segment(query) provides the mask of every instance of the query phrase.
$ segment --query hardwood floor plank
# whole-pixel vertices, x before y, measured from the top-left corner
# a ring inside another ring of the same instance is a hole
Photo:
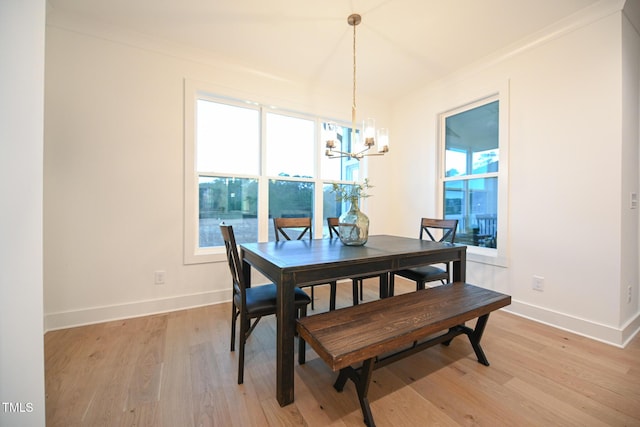
[[[470,384],[468,373],[459,367],[459,361],[454,363],[440,366],[427,375],[414,382],[411,387],[461,425],[512,426],[531,426],[542,425],[530,421],[527,415],[534,416],[533,413],[523,412],[523,408],[520,404],[519,396],[508,393],[498,384],[486,379],[482,380],[484,388],[475,387]],[[415,355],[414,366],[428,364],[431,359],[425,354]],[[487,370],[492,368],[482,366]]]
[[[320,421],[330,424],[334,424],[341,420],[347,425],[349,425],[349,419],[353,419],[355,414],[356,419],[362,418],[357,397],[356,391],[348,386],[342,393],[338,393],[333,387],[337,374],[332,371],[324,363],[312,350],[307,352],[307,362],[302,366],[296,366],[296,387],[300,386],[309,393],[305,398],[308,399],[305,406],[312,406],[313,410],[308,412],[315,413],[321,411],[322,418],[318,420],[312,419],[315,424],[320,424]]]
[[[608,425],[578,408],[574,407],[569,403],[551,396],[543,391],[530,385],[519,378],[515,378],[505,385],[506,389],[518,394],[525,401],[538,408],[544,408],[544,411],[549,414],[549,421],[556,425],[561,425],[581,427],[586,426],[595,427]]]
[[[455,421],[412,386],[408,386],[394,373],[391,366],[377,370],[370,392],[371,405],[377,425],[384,426],[404,425],[409,426],[458,426]]]
[[[191,381],[192,376],[191,372],[190,353],[189,343],[190,339],[189,326],[189,311],[178,311],[168,315],[165,339],[164,360],[165,365],[159,391],[159,426],[169,427],[174,426],[183,426],[188,427],[195,426],[192,405],[194,398]]]
[[[541,391],[552,398],[565,402],[610,426],[631,426],[637,424],[638,420],[610,407],[596,399],[592,398],[591,394],[562,383],[562,377],[557,377],[546,372],[538,373],[528,369],[509,352],[496,351],[492,358],[496,362],[492,367],[499,366],[499,369],[511,373],[530,387]],[[630,394],[633,399],[640,399],[640,390],[637,389]],[[634,384],[633,380],[625,379],[624,381]]]
[[[307,357],[312,358],[304,365],[298,365],[295,369],[295,384],[296,390],[300,390],[300,399],[296,398],[294,402],[302,416],[307,421],[307,425],[342,427],[346,425],[339,414],[332,409],[338,406],[337,402],[340,397],[336,391],[327,389],[332,378],[332,373],[316,355],[312,351],[308,351]],[[312,419],[313,423],[309,424]],[[336,403],[328,402],[332,401]]]
[[[262,399],[260,402],[266,417],[267,425],[274,426],[306,426],[308,425],[300,413],[296,404],[290,404],[283,408],[282,409],[274,396],[266,399]]]
[[[586,373],[575,365],[566,362],[561,358],[550,357],[542,352],[531,354],[515,351],[505,342],[497,341],[493,344],[501,356],[508,356],[510,362],[516,362],[518,367],[524,371],[515,376],[523,376],[529,371],[548,378],[553,378],[554,382],[584,395],[631,417],[640,420],[640,408],[637,404],[640,394],[640,386],[636,383],[629,382],[626,377],[619,377],[617,387],[630,391],[626,394],[619,394],[602,384],[613,385],[607,377],[607,373],[598,374],[596,369],[591,373]]]
[[[138,406],[135,408],[128,410],[123,413],[121,421],[119,425],[122,427],[150,427],[161,426],[159,403],[157,402],[149,402]],[[118,424],[108,424],[112,426]]]
[[[296,396],[293,404],[280,408],[275,397],[276,341],[275,317],[262,319],[247,343],[244,385],[237,385],[237,352],[229,352],[231,305],[226,303],[170,313],[49,332],[45,336],[45,373],[47,426],[151,426],[156,427],[235,426],[360,426],[363,418],[353,383],[349,382],[340,394],[332,387],[337,376],[308,347],[306,365],[295,365]],[[503,312],[491,313],[482,344],[492,366],[479,365],[465,336],[454,339],[450,346],[436,346],[375,371],[369,395],[378,427],[433,426],[636,426],[640,424],[640,336],[635,337],[624,350]],[[338,284],[337,306],[342,308],[351,304],[351,285],[347,282]],[[328,290],[326,286],[316,288],[316,308],[309,315],[328,310]],[[372,279],[365,282],[365,303],[378,297],[378,283]],[[412,292],[416,286],[400,279],[396,281],[396,292]]]

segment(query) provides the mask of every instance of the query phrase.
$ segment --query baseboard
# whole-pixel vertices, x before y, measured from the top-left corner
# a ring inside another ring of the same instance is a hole
[[[53,313],[46,313],[44,317],[45,331],[62,329],[110,321],[144,316],[186,309],[229,301],[230,290],[221,290],[195,294],[177,296],[168,298],[140,301],[116,305],[95,307],[77,310]],[[551,310],[512,299],[512,304],[503,310],[522,317],[618,347],[625,347],[640,331],[640,312],[621,328],[616,328]]]
[[[618,328],[584,319],[512,299],[511,305],[503,309],[503,310],[522,317],[586,337],[618,347],[623,348],[627,345],[640,330],[640,312],[621,328]]]
[[[62,329],[122,319],[138,317],[180,310],[230,301],[230,290],[222,290],[195,294],[185,295],[159,299],[139,301],[116,305],[93,307],[77,310],[53,313],[44,313],[44,331]]]

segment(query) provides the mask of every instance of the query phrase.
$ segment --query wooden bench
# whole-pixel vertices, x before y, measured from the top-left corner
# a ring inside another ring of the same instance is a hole
[[[511,303],[510,296],[462,282],[458,282],[388,298],[303,318],[297,320],[298,333],[334,371],[340,371],[333,388],[341,392],[349,378],[355,383],[365,424],[371,427],[375,425],[368,401],[367,394],[373,370],[432,346],[440,343],[448,345],[455,336],[467,334],[479,362],[488,367],[489,363],[480,345],[480,341],[490,313]],[[474,330],[463,323],[478,318]]]

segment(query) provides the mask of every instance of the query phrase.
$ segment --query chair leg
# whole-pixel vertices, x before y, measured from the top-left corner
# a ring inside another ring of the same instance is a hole
[[[314,291],[315,285],[311,285],[311,309],[314,310],[314,299],[315,301]]]
[[[236,324],[238,313],[237,309],[234,302],[232,300],[232,308],[231,329],[231,340],[230,351],[235,351],[236,326]]]
[[[359,300],[358,291],[360,279],[352,279],[352,301],[354,306],[359,304]]]
[[[238,370],[238,384],[243,384],[245,346],[248,335],[247,336],[247,331],[250,327],[249,325],[250,321],[244,313],[241,313],[240,318],[241,318],[240,323],[241,334],[240,335],[239,363]]]
[[[329,310],[331,311],[335,310],[336,306],[336,304],[337,282],[333,281],[334,282],[330,282],[330,306]]]

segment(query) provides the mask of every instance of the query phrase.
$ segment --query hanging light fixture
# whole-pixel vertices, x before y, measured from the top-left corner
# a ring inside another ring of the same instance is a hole
[[[359,151],[353,151],[349,152],[336,149],[337,145],[337,135],[338,125],[334,123],[329,123],[327,127],[330,136],[326,143],[326,156],[333,158],[349,157],[360,161],[364,156],[383,155],[389,151],[389,142],[388,129],[382,128],[376,132],[374,119],[368,118],[363,121],[361,137],[362,137],[363,149]],[[356,128],[356,26],[361,23],[361,16],[358,14],[353,14],[348,17],[348,22],[353,28],[353,81],[352,104],[352,120],[351,137],[352,149],[355,144],[357,135]],[[376,146],[376,141],[378,146],[377,152],[369,150]]]

